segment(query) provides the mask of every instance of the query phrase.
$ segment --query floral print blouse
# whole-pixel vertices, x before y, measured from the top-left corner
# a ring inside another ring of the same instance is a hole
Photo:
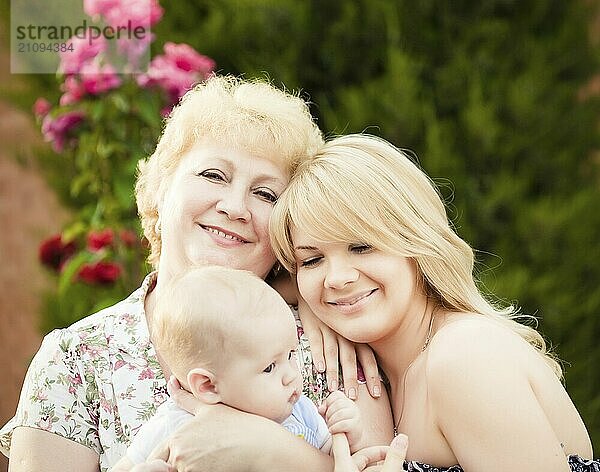
[[[129,443],[142,424],[148,420],[167,397],[166,382],[150,340],[144,309],[144,299],[155,283],[156,272],[147,276],[142,285],[125,300],[83,319],[67,328],[53,331],[45,337],[27,372],[15,416],[0,431],[0,450],[8,457],[12,433],[15,427],[26,426],[51,432],[90,448],[98,454],[101,472],[108,471],[124,454]],[[327,393],[324,376],[313,371],[311,354],[296,313],[300,343],[299,350],[306,395],[317,404]]]

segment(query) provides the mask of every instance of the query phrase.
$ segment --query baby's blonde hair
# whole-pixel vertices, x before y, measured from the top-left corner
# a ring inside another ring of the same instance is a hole
[[[239,340],[241,336],[250,336],[244,332],[251,332],[252,320],[261,315],[265,300],[272,302],[281,299],[277,292],[252,272],[217,266],[204,266],[190,269],[172,278],[161,292],[154,309],[150,326],[153,342],[177,378],[184,383],[190,369],[199,366],[209,369],[219,370],[231,356],[238,353],[240,346],[232,345],[233,340]]]
[[[455,233],[449,223],[443,202],[435,185],[419,167],[404,153],[383,139],[367,135],[349,135],[332,139],[312,158],[299,166],[287,189],[280,197],[271,215],[270,230],[273,249],[280,262],[291,272],[295,274],[296,267],[291,229],[295,227],[318,240],[368,244],[381,251],[414,259],[427,294],[447,309],[481,314],[499,322],[518,334],[538,350],[557,375],[561,377],[561,367],[548,352],[544,339],[536,330],[514,321],[519,315],[515,306],[502,307],[484,297],[476,285],[473,275],[474,255],[470,246]]]
[[[277,88],[263,80],[246,80],[230,76],[219,76],[215,75],[186,93],[167,119],[163,132],[155,151],[149,158],[140,160],[135,191],[138,210],[144,233],[150,244],[149,262],[157,269],[161,250],[161,237],[157,227],[159,205],[169,184],[170,179],[184,154],[198,141],[205,139],[243,150],[255,156],[271,159],[291,174],[299,163],[315,152],[323,143],[322,135],[312,118],[306,102],[297,96]]]

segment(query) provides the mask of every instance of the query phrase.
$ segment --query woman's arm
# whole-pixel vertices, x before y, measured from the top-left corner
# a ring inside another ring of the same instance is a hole
[[[152,453],[150,459],[162,459],[177,467],[178,470],[193,470],[199,472],[238,472],[243,463],[243,470],[251,472],[287,471],[294,472],[332,472],[334,463],[329,456],[309,445],[306,441],[291,434],[280,425],[272,421],[219,404],[209,408],[201,408],[195,419],[187,423]]]
[[[366,385],[362,384],[359,387],[359,393],[358,398],[354,401],[360,412],[364,427],[362,437],[358,447],[362,448],[370,446],[388,445],[393,437],[393,419],[389,399],[385,388],[377,399],[368,394]]]
[[[33,471],[56,472],[99,472],[99,458],[96,452],[80,444],[49,432],[28,427],[19,427],[14,430],[11,443],[9,466],[9,472],[29,472]]]

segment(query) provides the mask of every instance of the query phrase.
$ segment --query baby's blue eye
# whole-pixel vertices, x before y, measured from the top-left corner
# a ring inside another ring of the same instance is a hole
[[[275,367],[275,363],[273,362],[262,371],[265,373],[269,373],[273,371]]]

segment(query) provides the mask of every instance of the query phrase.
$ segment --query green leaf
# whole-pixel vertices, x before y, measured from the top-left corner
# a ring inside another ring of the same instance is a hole
[[[86,250],[83,250],[70,259],[63,267],[59,278],[58,293],[58,297],[63,297],[70,285],[72,285],[75,281],[73,280],[76,273],[82,265],[92,260],[94,256]]]

